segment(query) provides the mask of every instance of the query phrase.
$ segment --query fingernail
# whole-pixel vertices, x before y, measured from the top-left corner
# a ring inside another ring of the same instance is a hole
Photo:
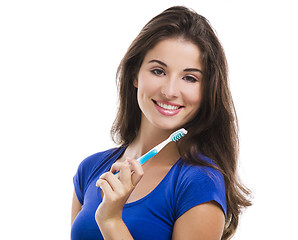
[[[134,160],[133,158],[126,159],[128,160],[126,161],[130,162]]]
[[[101,188],[101,183],[100,178],[98,181],[97,179],[96,186],[100,188]]]
[[[130,165],[130,160],[132,159],[125,158],[127,159],[123,162],[125,163],[129,165]]]

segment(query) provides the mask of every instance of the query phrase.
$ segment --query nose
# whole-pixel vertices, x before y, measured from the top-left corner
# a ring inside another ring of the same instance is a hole
[[[167,98],[168,99],[173,99],[178,97],[179,93],[179,88],[177,78],[173,77],[170,78],[166,80],[168,81],[165,81],[161,89],[161,94]]]

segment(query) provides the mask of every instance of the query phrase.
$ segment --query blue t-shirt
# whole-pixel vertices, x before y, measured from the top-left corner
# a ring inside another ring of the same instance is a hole
[[[139,240],[165,239],[167,240],[171,239],[175,221],[184,213],[191,208],[202,203],[214,200],[220,205],[226,216],[226,204],[224,178],[221,173],[213,168],[189,165],[185,163],[182,159],[179,159],[171,168],[163,179],[154,190],[144,197],[134,202],[129,203],[124,205],[122,218],[134,239]],[[79,166],[76,174],[74,177],[74,186],[77,197],[82,206],[81,210],[78,214],[72,226],[71,235],[71,240],[88,240],[103,239],[95,220],[95,212],[102,199],[100,192],[100,188],[96,187],[96,182],[100,175],[109,170],[111,166],[121,155],[124,151],[126,147],[119,147],[95,154],[85,159]],[[211,160],[203,156],[204,160],[211,162]]]

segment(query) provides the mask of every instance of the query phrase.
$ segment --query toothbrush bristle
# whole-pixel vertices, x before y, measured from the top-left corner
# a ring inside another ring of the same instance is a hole
[[[186,131],[183,127],[182,129],[180,129],[173,133],[171,136],[172,141],[176,142],[186,135],[187,133],[187,129]]]

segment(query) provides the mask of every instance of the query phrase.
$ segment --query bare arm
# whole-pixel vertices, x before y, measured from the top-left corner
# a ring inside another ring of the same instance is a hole
[[[81,208],[82,205],[80,203],[77,197],[75,191],[73,194],[72,206],[71,217],[71,227],[78,213],[80,212]]]
[[[186,212],[178,218],[174,226],[172,240],[181,240],[179,239],[188,240],[220,240],[223,232],[225,221],[224,213],[217,203],[212,201],[213,202],[209,202],[195,206]]]

